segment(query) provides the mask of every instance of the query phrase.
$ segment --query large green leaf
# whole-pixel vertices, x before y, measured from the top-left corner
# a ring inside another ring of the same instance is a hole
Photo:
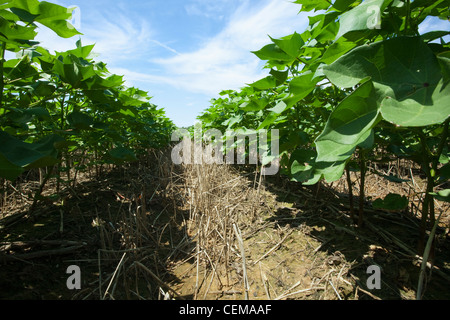
[[[35,16],[34,21],[38,22],[52,30],[61,37],[66,38],[81,34],[66,20],[72,19],[73,8],[67,8],[50,2],[34,0],[13,0],[10,4],[10,8],[20,9],[29,13],[28,17]]]
[[[37,34],[35,31],[35,26],[22,26],[14,22],[9,21],[0,16],[0,40],[4,42],[16,44],[20,44],[19,40],[33,40]]]
[[[316,145],[318,152],[318,161],[339,161],[346,160],[353,152],[356,147],[368,138],[373,128],[379,121],[379,107],[377,102],[378,97],[371,81],[367,81],[340,103],[336,109],[332,112],[322,133],[316,140]]]
[[[450,189],[444,189],[446,190],[442,190],[436,193],[430,193],[438,200],[443,201],[450,202]]]
[[[435,55],[420,37],[400,37],[356,48],[343,56],[330,65],[323,68],[325,74],[335,85],[346,88],[356,86],[363,78],[370,77],[375,87],[380,93],[381,112],[384,119],[401,126],[424,126],[442,123],[450,116],[450,89],[443,74],[448,74],[449,66],[448,60],[439,61]]]
[[[364,132],[360,139],[356,143],[352,144],[344,144],[330,140],[326,140],[324,139],[316,141],[316,146],[318,154],[317,162],[333,162],[346,161],[352,156],[358,145],[362,144],[366,141],[370,139],[372,135],[372,131],[370,130]]]
[[[281,38],[282,39],[275,39],[271,37],[270,38],[276,45],[293,59],[297,58],[303,45],[305,44],[303,40],[299,34],[295,32],[295,33],[289,36]]]
[[[119,164],[125,162],[130,162],[135,161],[137,160],[136,156],[133,151],[128,148],[124,147],[118,147],[109,151],[108,154],[112,161]]]
[[[68,115],[68,121],[73,128],[84,130],[90,130],[92,125],[94,124],[94,121],[91,116],[85,113],[79,111],[75,111]]]
[[[284,100],[288,108],[292,106],[296,103],[303,99],[307,96],[315,89],[317,84],[320,80],[320,77],[315,77],[315,75],[309,71],[304,73],[300,76],[296,77],[289,82],[289,91],[290,93]]]
[[[341,38],[329,46],[323,55],[320,60],[321,63],[330,64],[335,61],[339,58],[344,54],[348,52],[352,49],[356,47],[357,45],[354,41],[349,41],[345,38]]]
[[[340,26],[338,34],[336,36],[336,40],[349,32],[354,31],[358,31],[371,29],[380,28],[381,22],[381,14],[384,10],[393,0],[364,0],[361,4],[349,11],[341,15],[340,20]]]
[[[293,3],[301,4],[302,6],[301,12],[302,11],[309,11],[313,10],[315,11],[327,9],[330,6],[331,2],[322,0],[297,0]]]
[[[82,44],[81,39],[76,42],[76,44],[77,48],[72,50],[67,51],[67,53],[72,54],[79,58],[85,59],[86,60],[90,56],[93,49],[95,45],[82,46]]]
[[[263,47],[263,48],[257,51],[251,52],[253,53],[259,58],[262,60],[277,60],[285,62],[289,62],[295,59],[291,57],[291,56],[282,50],[279,46],[274,43],[273,43]]]
[[[356,2],[360,2],[362,0],[335,0],[333,4],[333,8],[337,9],[339,11],[344,12],[349,9],[351,5]]]
[[[336,162],[317,162],[314,164],[311,177],[306,181],[302,183],[305,185],[313,185],[319,182],[323,177],[327,182],[331,182],[339,180],[342,176],[346,166],[346,161],[338,161]]]
[[[299,182],[304,182],[310,179],[313,173],[316,154],[315,150],[309,149],[296,149],[292,154],[290,158],[290,164],[291,180]]]
[[[26,169],[50,166],[58,162],[57,158],[58,152],[54,145],[63,140],[62,138],[56,135],[49,136],[38,142],[30,144],[19,140],[4,132],[0,132],[0,175],[4,178],[11,180],[16,178]]]
[[[259,90],[265,90],[273,88],[277,86],[277,79],[273,76],[268,76],[251,84],[248,85]]]
[[[16,165],[10,161],[0,152],[0,177],[12,181],[22,174],[25,170],[20,166]]]
[[[405,209],[408,207],[409,201],[407,197],[399,195],[400,194],[394,194],[390,193],[383,199],[376,199],[372,204],[374,209],[380,209],[396,211],[400,211]]]

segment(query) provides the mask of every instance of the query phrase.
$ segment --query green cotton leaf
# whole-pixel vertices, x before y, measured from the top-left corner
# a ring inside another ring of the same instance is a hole
[[[301,49],[304,45],[305,43],[299,33],[294,32],[294,34],[288,36],[280,39],[275,39],[271,37],[270,38],[279,48],[287,54],[293,59],[296,59],[300,53]]]
[[[287,62],[293,61],[293,58],[282,50],[278,45],[274,44],[270,44],[265,46],[261,49],[257,51],[252,51],[252,53],[262,60],[276,60],[280,61]]]
[[[268,127],[272,124],[278,120],[284,119],[278,115],[280,114],[274,112],[270,112],[264,120],[265,121],[261,122],[257,130],[263,129]]]
[[[321,63],[327,64],[331,64],[343,55],[351,50],[357,46],[357,44],[344,38],[341,38],[329,46],[323,55],[320,60]]]
[[[57,59],[53,67],[53,71],[54,71],[60,76],[63,81],[71,85],[75,88],[79,88],[80,85],[82,80],[82,76],[80,71],[80,67],[75,63],[64,63],[61,61]]]
[[[450,115],[450,88],[447,84],[448,80],[443,76],[450,73],[450,59],[438,59],[428,46],[418,37],[400,37],[356,48],[343,56],[330,65],[323,67],[324,73],[331,82],[340,87],[347,88],[355,86],[363,79],[370,77],[376,89],[380,92],[381,112],[384,119],[397,125],[415,127],[424,126],[443,123]]]
[[[429,193],[434,196],[434,198],[440,201],[450,202],[450,189],[444,189],[446,190],[442,190],[436,193]]]
[[[10,81],[18,79],[24,79],[37,76],[38,73],[36,69],[32,66],[28,56],[24,56],[21,60],[10,69],[11,68],[8,68],[9,63],[4,65],[6,74],[5,75]],[[13,61],[14,63],[18,60],[14,59]]]
[[[73,128],[83,130],[90,130],[93,124],[94,124],[94,119],[93,121],[92,117],[85,113],[79,111],[75,111],[70,114],[69,114],[67,119],[69,123]]]
[[[56,135],[49,136],[36,143],[26,143],[4,132],[0,132],[0,173],[2,177],[12,180],[16,178],[25,169],[37,168],[41,167],[50,166],[58,163],[57,155],[59,154],[54,145],[63,140],[62,138]],[[10,174],[4,172],[8,170],[11,170]]]
[[[288,106],[292,103],[292,99],[296,100],[295,103],[303,99],[311,93],[315,88],[320,79],[319,77],[314,78],[314,74],[310,72],[306,72],[300,76],[295,78],[290,81],[289,86],[289,90],[292,95],[288,97],[289,101]]]
[[[423,34],[420,36],[424,42],[430,42],[448,35],[450,35],[450,31],[433,31]]]
[[[360,3],[360,0],[336,0],[333,4],[333,8],[337,9],[339,11],[343,12],[349,9],[353,3],[354,4],[356,2]]]
[[[334,11],[324,14],[320,14],[313,16],[308,17],[309,21],[310,35],[310,39],[314,39],[314,41],[309,43],[309,47],[315,46],[316,42],[323,43],[334,40],[337,33],[339,24],[335,21],[339,17],[339,13]],[[320,52],[320,56],[323,54],[322,49],[318,48]]]
[[[84,81],[86,83],[87,87],[90,90],[97,89],[110,89],[119,87],[124,83],[123,76],[116,75],[112,75],[106,78],[103,78],[97,75],[95,75]]]
[[[401,211],[407,208],[409,203],[408,198],[404,196],[402,196],[398,194],[394,194],[390,193],[383,199],[376,199],[372,204],[373,208],[376,209],[386,210],[393,211]]]
[[[95,45],[82,46],[82,44],[81,39],[76,42],[76,44],[77,48],[72,50],[66,51],[66,53],[71,54],[79,58],[85,59],[86,61],[90,55]]]
[[[39,141],[31,145],[31,148],[36,151],[41,153],[42,157],[30,164],[25,167],[27,169],[39,168],[51,166],[56,164],[59,162],[58,155],[58,146],[59,146],[67,142],[63,138],[57,135],[50,135]]]
[[[276,78],[276,86],[278,86],[284,83],[287,79],[289,74],[289,70],[283,71],[279,71],[272,69],[270,72],[271,75]]]
[[[446,181],[450,179],[450,162],[443,166],[443,167],[438,170],[438,178],[439,176],[438,183]]]
[[[408,182],[411,180],[408,180],[402,179],[397,176],[390,174],[392,175],[387,175],[374,169],[372,171],[379,176],[384,178],[391,182],[396,183],[401,183]]]
[[[39,15],[35,15],[25,10],[17,8],[12,7],[11,9],[10,7],[11,12],[18,16],[21,20],[22,21],[29,23],[30,23],[34,22]]]
[[[310,179],[313,171],[313,166],[312,166],[308,164],[307,165],[299,163],[297,160],[294,160],[291,167],[291,180],[293,181],[300,182],[304,182]]]
[[[316,140],[316,146],[318,155],[317,162],[339,162],[348,160],[352,156],[358,145],[362,144],[373,137],[372,130],[368,130],[362,135],[360,140],[353,144],[344,144],[330,140]]]
[[[0,16],[0,39],[7,43],[17,44],[21,45],[20,41],[28,40],[32,40],[36,37],[37,33],[35,30],[36,26],[22,26],[18,24],[8,21]]]
[[[329,8],[330,4],[328,1],[320,0],[296,0],[294,3],[303,5],[301,11],[305,11],[308,12],[314,10],[315,12],[320,10],[324,10]]]
[[[368,140],[373,128],[379,121],[379,108],[377,102],[378,98],[373,86],[372,82],[368,81],[362,85],[349,96],[342,101],[330,116],[322,133],[316,140],[316,144],[318,152],[318,161],[337,161],[346,160],[353,152],[356,147]]]
[[[128,88],[127,91],[121,91],[119,94],[119,100],[123,106],[134,106],[134,107],[143,105],[143,104],[148,102],[148,99],[147,92],[142,91],[135,88]],[[122,80],[122,78],[119,79]]]
[[[281,101],[276,105],[276,106],[268,110],[276,114],[280,114],[284,112],[288,107],[285,102]]]
[[[94,65],[69,53],[65,52],[66,53],[59,53],[59,58],[55,60],[55,65],[54,63],[53,69],[61,78],[65,82],[69,84],[75,88],[80,88],[87,85],[88,89],[93,89],[89,84],[96,81],[96,77],[100,79],[98,82],[104,81],[99,77],[98,77],[94,69]],[[96,88],[101,86],[97,86]]]
[[[308,181],[311,177],[313,173],[316,154],[315,150],[309,149],[296,149],[292,154],[290,158],[290,166],[291,180],[298,182],[303,182]]]
[[[38,160],[42,157],[42,154],[32,149],[30,144],[24,142],[19,140],[4,132],[0,132],[0,153],[9,160],[13,164],[20,167],[24,167]]]
[[[136,118],[138,115],[136,111],[137,110],[133,110],[130,108],[126,108],[128,109],[120,109],[120,113],[126,116],[133,117],[131,118]]]
[[[329,183],[339,180],[342,176],[344,172],[346,165],[346,161],[326,162],[317,162],[317,159],[314,165],[313,164],[313,169],[311,177],[308,181],[303,182],[304,185],[314,185],[319,182],[323,178]]]
[[[137,160],[136,156],[133,151],[128,148],[122,147],[118,147],[108,151],[108,154],[112,161],[115,163],[132,162]]]
[[[16,165],[7,159],[0,151],[0,177],[1,177],[8,180],[13,181],[18,177],[24,172],[24,169],[20,166]]]
[[[41,120],[47,120],[51,119],[51,118],[50,114],[46,108],[42,107],[36,107],[32,108],[26,109],[11,108],[12,113],[8,113],[8,118],[10,118],[14,121],[18,123],[21,122],[26,123],[30,121],[35,117]]]
[[[59,36],[65,38],[69,38],[75,35],[80,35],[81,33],[76,30],[67,20],[71,19],[74,8],[67,8],[50,2],[34,0],[13,0],[11,6],[13,8],[23,10],[36,17],[34,21],[38,22],[52,30]]]
[[[243,102],[239,107],[244,111],[248,112],[255,111],[259,111],[265,109],[268,104],[269,104],[269,100],[266,98],[255,98],[257,97],[250,96],[248,101]]]
[[[361,4],[349,11],[342,14],[339,21],[340,25],[339,31],[335,39],[336,40],[348,33],[352,31],[370,30],[380,28],[381,24],[381,14],[385,9],[393,0],[365,0]]]
[[[273,76],[269,76],[248,85],[259,90],[265,90],[273,88],[277,86],[277,79]]]
[[[32,89],[33,87],[32,94],[38,97],[48,97],[52,95],[56,90],[56,88],[51,82],[45,81],[38,81],[31,85]]]
[[[227,128],[231,128],[236,124],[240,123],[243,119],[243,115],[237,115],[233,117],[232,117],[224,122],[223,124],[227,126],[229,127]]]

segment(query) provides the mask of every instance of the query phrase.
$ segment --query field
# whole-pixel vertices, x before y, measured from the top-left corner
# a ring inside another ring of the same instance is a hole
[[[367,202],[365,226],[358,228],[350,219],[344,181],[318,187],[302,187],[281,177],[261,177],[254,167],[224,166],[173,166],[167,153],[155,152],[137,163],[118,169],[108,168],[99,176],[86,174],[73,189],[65,190],[64,205],[41,204],[28,219],[1,229],[1,299],[168,299],[229,300],[311,299],[316,300],[415,299],[421,262],[416,255],[420,218],[415,211],[393,212],[374,210]],[[449,204],[440,203],[438,208],[445,212],[437,237],[436,253],[432,268],[427,270],[427,285],[423,299],[447,299],[450,263]],[[32,185],[32,180],[11,186],[10,201],[12,208],[3,208],[2,212],[10,212],[13,216],[29,209],[30,203],[24,194]],[[392,189],[412,193],[411,186],[387,183],[376,175],[370,175],[367,196],[375,198]],[[66,269],[70,265],[79,265],[82,271],[82,290],[68,290]],[[367,288],[367,268],[371,265],[381,266],[381,290]],[[415,177],[416,188],[421,188],[419,177]],[[45,192],[52,193],[53,182]]]
[[[420,31],[430,21],[448,21],[448,0],[376,0],[294,1],[308,16],[308,28],[277,39],[251,53],[263,62],[268,76],[236,90],[223,90],[197,118],[198,122],[189,128],[178,128],[146,91],[125,85],[124,76],[112,74],[93,52],[94,45],[83,45],[80,32],[69,23],[74,9],[39,0],[5,0],[0,6],[0,283],[0,299],[119,300],[371,300],[449,299],[450,263],[450,84],[450,30]],[[47,28],[61,38],[80,36],[73,49],[63,52],[51,51],[35,41],[39,28]]]

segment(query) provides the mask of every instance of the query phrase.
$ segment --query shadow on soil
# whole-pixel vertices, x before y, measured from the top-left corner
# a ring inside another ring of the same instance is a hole
[[[169,270],[169,264],[180,259],[185,259],[195,243],[186,242],[183,222],[187,213],[179,210],[178,202],[184,200],[165,189],[169,182],[151,172],[142,173],[141,167],[131,167],[127,170],[113,170],[102,175],[97,179],[86,179],[64,193],[65,200],[58,205],[47,203],[38,206],[31,217],[26,218],[11,226],[0,229],[0,300],[62,300],[79,299],[96,300],[104,297],[118,299],[157,299],[161,297],[160,282],[166,283],[177,281]],[[70,265],[78,265],[81,270],[81,290],[68,290],[66,283],[71,274],[65,273]],[[145,200],[146,213],[140,216],[136,213],[141,209]],[[132,264],[136,261],[147,267],[149,271]],[[145,224],[148,230],[140,230]],[[141,236],[134,234],[139,232]]]
[[[316,187],[308,187],[277,177],[267,177],[265,183],[265,189],[275,195],[278,202],[286,203],[286,207],[277,208],[269,221],[275,221],[277,226],[284,226],[297,227],[304,224],[312,228],[309,235],[317,240],[322,244],[319,250],[325,252],[331,256],[340,256],[353,265],[349,272],[359,287],[372,294],[372,296],[359,290],[358,299],[371,299],[375,296],[384,300],[415,299],[420,269],[420,265],[414,257],[417,250],[419,227],[420,219],[411,215],[409,212],[395,213],[382,212],[371,209],[368,202],[364,218],[366,223],[361,229],[355,225],[349,215],[348,194],[338,194],[333,190],[321,185],[320,190]],[[429,276],[429,268],[427,274],[427,282],[423,299],[435,300],[450,299],[450,292],[448,288],[450,276],[450,238],[443,229],[439,227],[434,262],[444,276],[435,271]],[[381,290],[368,290],[367,281],[372,274],[366,273],[369,265],[378,265],[381,270]],[[407,247],[406,249],[399,246],[399,242]],[[400,241],[392,241],[393,237]],[[391,239],[385,235],[392,235]]]

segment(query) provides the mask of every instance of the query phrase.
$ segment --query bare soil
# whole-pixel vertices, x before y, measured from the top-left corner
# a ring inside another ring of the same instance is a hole
[[[420,257],[416,256],[420,216],[420,191],[424,184],[417,173],[406,183],[393,183],[373,174],[368,176],[364,227],[357,227],[349,216],[348,191],[343,180],[330,185],[322,183],[318,186],[306,187],[279,177],[263,177],[253,168],[236,168],[228,166],[173,166],[167,153],[155,152],[139,162],[120,169],[107,168],[99,175],[89,172],[79,175],[76,186],[61,185],[59,196],[42,202],[30,213],[30,193],[39,183],[33,175],[7,187],[7,201],[3,201],[0,226],[0,300],[63,300],[136,299],[259,300],[275,299],[284,300],[364,300],[368,299],[399,300],[415,299],[420,268]],[[424,299],[450,299],[450,237],[448,232],[450,213],[448,204],[436,202],[437,212],[444,212],[436,240],[435,256],[427,272]],[[407,196],[413,201],[411,207],[401,212],[375,211],[370,201],[394,191]],[[76,264],[82,269],[82,289],[73,291],[66,288],[67,268]],[[369,289],[367,268],[372,265],[381,267],[381,290]],[[52,180],[43,194],[49,196],[56,193],[56,182]],[[26,217],[11,225],[6,224],[9,218],[22,214]],[[359,189],[355,173],[354,194],[358,195]],[[402,177],[408,177],[408,170],[403,166]]]

